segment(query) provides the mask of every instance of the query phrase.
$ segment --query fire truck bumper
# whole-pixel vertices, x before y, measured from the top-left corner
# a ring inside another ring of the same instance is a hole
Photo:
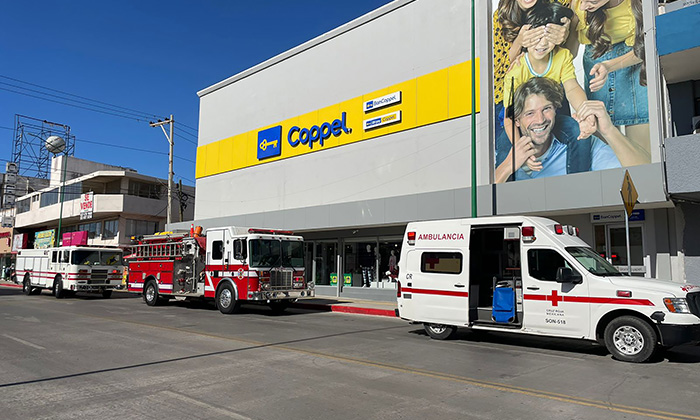
[[[78,284],[76,285],[71,285],[71,290],[83,292],[100,292],[106,290],[113,290],[117,289],[118,284]]]
[[[311,289],[305,290],[284,290],[270,291],[248,292],[248,300],[262,301],[273,300],[290,300],[302,298],[313,297],[315,296],[315,290]]]

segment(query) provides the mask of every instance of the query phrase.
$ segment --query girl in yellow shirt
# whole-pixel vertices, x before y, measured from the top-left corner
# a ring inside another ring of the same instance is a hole
[[[584,72],[586,81],[584,85],[588,99],[599,100],[604,103],[615,126],[624,126],[626,135],[638,144],[649,154],[650,149],[649,114],[645,70],[643,65],[644,49],[642,10],[642,0],[574,0],[572,5],[576,15],[572,20],[572,30],[570,38],[585,46],[583,58]]]
[[[496,153],[496,166],[506,156],[511,147],[510,143],[505,136],[503,125],[504,110],[503,101],[503,88],[505,75],[512,63],[521,55],[523,48],[531,47],[544,36],[557,45],[562,45],[570,39],[569,32],[570,20],[566,19],[559,25],[552,24],[533,29],[525,23],[527,12],[539,2],[549,2],[553,0],[500,0],[497,9],[493,15],[494,79],[494,107],[496,119],[495,123]],[[568,7],[572,0],[554,0],[556,2]]]

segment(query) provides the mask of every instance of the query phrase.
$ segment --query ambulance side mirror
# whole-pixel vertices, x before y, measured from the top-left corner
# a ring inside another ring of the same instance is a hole
[[[575,272],[571,269],[567,267],[558,267],[556,277],[556,282],[561,283],[569,283],[578,284],[582,283],[583,279],[581,275]]]

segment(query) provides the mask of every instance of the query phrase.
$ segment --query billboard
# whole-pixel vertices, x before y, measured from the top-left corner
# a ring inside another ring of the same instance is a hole
[[[41,249],[54,247],[55,239],[55,229],[49,229],[51,230],[40,231],[35,233],[34,246],[35,249]]]
[[[646,71],[642,0],[493,0],[494,106],[495,183],[499,183],[646,164],[651,163],[652,145],[658,147],[658,138],[652,141]]]

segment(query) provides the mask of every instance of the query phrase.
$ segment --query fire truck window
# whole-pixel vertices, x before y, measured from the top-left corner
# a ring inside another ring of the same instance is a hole
[[[212,259],[215,260],[221,260],[223,257],[223,241],[213,241],[212,246]]]
[[[62,251],[61,250],[61,255],[60,262],[63,263],[68,263],[69,261],[69,255],[70,255],[69,251],[64,251],[66,250]]]
[[[547,281],[556,281],[556,275],[559,267],[564,267],[572,269],[572,271],[576,272],[570,264],[557,251],[549,249],[532,249],[528,251],[528,271],[530,276],[538,280]]]
[[[53,263],[57,263],[58,261],[58,257],[59,251],[53,251],[52,254],[52,261]]]
[[[462,272],[462,263],[463,257],[461,253],[455,252],[424,252],[421,256],[421,272],[428,273],[459,274]]]

